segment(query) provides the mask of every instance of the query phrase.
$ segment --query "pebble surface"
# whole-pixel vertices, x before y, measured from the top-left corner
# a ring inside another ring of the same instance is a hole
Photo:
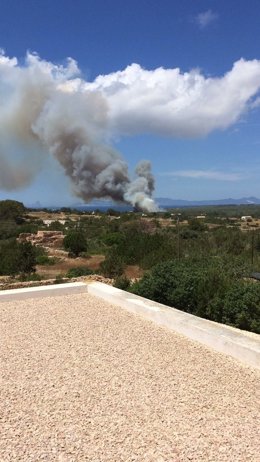
[[[260,375],[258,371],[245,366],[226,356],[215,352],[168,330],[86,294],[71,295],[0,303],[0,462],[7,462],[75,462],[80,461],[105,462],[260,462]]]

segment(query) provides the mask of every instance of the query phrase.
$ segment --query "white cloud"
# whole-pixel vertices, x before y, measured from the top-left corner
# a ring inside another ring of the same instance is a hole
[[[168,172],[161,174],[164,176],[180,177],[184,178],[199,179],[211,180],[222,181],[230,181],[230,182],[242,180],[246,178],[245,176],[239,173],[237,173],[231,172],[231,173],[213,170],[180,170],[178,171]]]
[[[23,103],[20,99],[20,88],[33,88],[37,98],[27,111],[33,113],[33,117],[41,115],[43,101],[52,94],[62,95],[71,101],[71,107],[76,106],[83,127],[86,119],[93,130],[101,135],[104,140],[115,137],[143,133],[149,133],[182,138],[193,138],[207,135],[215,130],[224,130],[238,122],[250,110],[259,106],[260,76],[260,60],[240,60],[234,63],[230,71],[221,76],[206,77],[198,69],[183,73],[179,68],[146,70],[137,64],[133,64],[120,71],[105,75],[100,75],[92,82],[85,81],[80,75],[77,63],[70,58],[66,67],[41,60],[36,54],[28,54],[25,65],[21,65],[16,58],[9,58],[0,53],[0,94],[6,104],[2,104],[0,111],[0,119],[9,120],[8,111],[12,111],[13,116],[17,117],[17,129],[30,122],[31,116],[26,120]]]
[[[20,187],[28,183],[36,173],[26,165],[41,165],[40,160],[44,152],[54,156],[71,180],[74,193],[85,200],[101,197],[109,197],[119,201],[130,200],[146,209],[154,207],[151,196],[153,189],[150,168],[138,167],[137,178],[132,182],[129,177],[127,162],[106,142],[114,137],[144,133],[158,134],[164,136],[193,138],[207,135],[215,130],[225,129],[233,125],[251,109],[258,106],[260,86],[260,60],[245,61],[241,59],[235,63],[230,71],[219,77],[206,77],[198,70],[182,73],[179,68],[146,70],[136,63],[124,69],[107,75],[100,75],[92,82],[85,81],[81,76],[76,62],[71,58],[64,67],[42,60],[35,54],[29,54],[21,64],[16,58],[9,58],[0,51],[0,163],[4,172],[0,181],[0,187]],[[215,171],[190,170],[173,172],[174,176],[202,179],[232,181],[243,179],[241,174]],[[13,159],[12,148],[14,143],[29,150],[32,162],[17,162]]]
[[[249,109],[260,88],[260,60],[246,61],[242,59],[235,62],[231,70],[221,77],[206,77],[198,70],[182,73],[179,68],[168,69],[160,68],[153,70],[146,70],[137,64],[132,64],[122,71],[98,76],[93,83],[81,83],[81,91],[99,91],[107,101],[109,112],[109,128],[112,134],[118,135],[144,133],[153,133],[175,137],[197,137],[204,136],[215,130],[225,129],[237,122]]]
[[[218,16],[218,14],[209,9],[209,10],[200,13],[195,17],[195,21],[201,29],[203,29],[205,28],[213,22],[217,20]]]
[[[10,58],[6,56],[5,57],[5,52],[1,47],[0,49],[0,66],[5,67],[15,67],[17,64],[17,59],[15,58]]]

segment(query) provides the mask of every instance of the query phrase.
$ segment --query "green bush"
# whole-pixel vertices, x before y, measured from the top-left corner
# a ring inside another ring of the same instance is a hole
[[[36,263],[35,248],[30,242],[26,242],[24,243],[18,244],[18,266],[19,272],[24,273],[28,273],[35,272]]]
[[[25,274],[24,273],[20,275],[19,280],[19,281],[23,282],[32,281],[41,281],[42,279],[42,278],[39,274],[35,273]]]
[[[243,329],[256,332],[260,334],[260,284],[257,282],[237,281],[228,290],[224,299],[223,308],[223,315],[222,322]]]
[[[0,201],[0,219],[3,220],[18,220],[25,214],[26,210],[23,204],[20,202],[12,200],[2,200],[4,201]]]
[[[77,277],[90,275],[94,273],[93,272],[90,268],[86,267],[74,267],[76,268],[72,268],[66,273],[66,277],[71,278]]]
[[[205,224],[203,220],[195,218],[191,218],[193,219],[189,220],[189,226],[190,230],[194,231],[198,231],[198,232],[207,230],[207,226]]]
[[[158,232],[151,234],[141,231],[140,230],[139,225],[134,224],[130,227],[128,226],[113,247],[113,253],[126,264],[129,265],[139,264],[143,269],[148,269],[155,265],[159,262],[168,260],[172,258],[176,255],[176,249],[175,236],[165,236]]]
[[[113,286],[119,289],[124,290],[128,290],[131,284],[129,279],[125,276],[120,276],[116,278],[114,283]]]
[[[242,266],[234,269],[234,262],[227,262],[223,260],[209,259],[197,260],[188,259],[181,261],[171,261],[157,265],[138,282],[131,286],[130,291],[139,295],[211,320],[231,325],[238,328],[256,332],[260,332],[260,284],[247,282],[242,277],[246,273]]]
[[[183,239],[197,239],[199,237],[199,233],[198,232],[188,228],[185,228],[180,231],[180,237]]]
[[[122,233],[118,232],[109,232],[111,233],[107,233],[103,238],[103,241],[105,245],[111,246],[121,244],[124,240],[124,236]]]
[[[23,224],[18,226],[17,229],[17,235],[18,235],[22,233],[27,233],[36,234],[39,228],[39,226],[38,224],[30,223],[23,223]]]
[[[58,259],[54,257],[48,257],[48,255],[38,255],[36,258],[36,263],[39,265],[49,265],[49,266],[53,265],[57,263]]]
[[[71,256],[77,257],[82,252],[86,252],[87,250],[87,240],[85,234],[82,230],[72,230],[68,232],[63,241],[64,248],[70,252]]]
[[[35,251],[35,247],[32,246],[31,243],[27,242],[19,244],[14,239],[10,239],[12,240],[2,241],[0,248],[0,275],[13,275],[21,273],[30,273],[35,271],[36,262]]]
[[[0,250],[0,275],[14,275],[19,273],[19,248],[17,243],[15,239],[10,239],[5,241],[1,241]]]
[[[58,221],[53,221],[55,222],[51,222],[48,228],[49,230],[56,231],[63,231],[64,229],[64,225]]]
[[[115,278],[122,275],[124,268],[124,264],[122,260],[118,255],[111,252],[107,255],[105,259],[100,265],[100,272],[106,277],[111,278]]]

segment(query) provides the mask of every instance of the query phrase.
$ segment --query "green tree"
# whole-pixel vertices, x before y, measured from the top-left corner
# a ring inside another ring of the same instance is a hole
[[[23,204],[19,202],[11,200],[0,201],[0,240],[7,239],[11,238],[16,236],[18,232],[18,225],[24,222],[23,216],[26,210]]]
[[[121,258],[116,254],[112,252],[110,252],[106,257],[104,261],[100,264],[100,270],[102,274],[106,277],[111,278],[115,278],[122,275],[124,268],[124,264]]]
[[[18,266],[19,272],[24,273],[28,273],[35,272],[36,262],[36,254],[34,246],[29,242],[25,242],[25,243],[18,244]]]
[[[58,221],[51,222],[48,228],[49,230],[58,231],[63,231],[64,227],[64,225],[57,220]]]
[[[131,284],[131,282],[126,276],[122,275],[118,277],[115,280],[113,285],[117,288],[123,290],[128,290]]]
[[[87,250],[87,240],[85,234],[82,230],[72,230],[68,232],[63,241],[63,245],[65,249],[69,251],[73,256],[77,257],[82,252],[86,252]]]
[[[14,275],[20,273],[30,273],[35,271],[36,261],[36,256],[35,249],[29,242],[19,244],[15,240],[11,239],[2,243],[0,249],[0,275]]]
[[[0,275],[14,275],[18,273],[19,271],[18,245],[15,239],[9,239],[11,240],[3,241],[1,242],[0,251]]]
[[[3,220],[19,220],[24,214],[26,210],[23,204],[20,202],[12,200],[2,200],[4,201],[0,201],[0,219]]]

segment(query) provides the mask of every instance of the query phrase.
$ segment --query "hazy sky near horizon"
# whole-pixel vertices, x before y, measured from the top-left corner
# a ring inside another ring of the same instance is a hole
[[[41,59],[52,63],[64,65],[68,56],[77,62],[85,88],[102,91],[110,109],[109,124],[110,135],[109,142],[126,160],[132,173],[138,160],[150,159],[155,179],[155,197],[167,197],[194,200],[217,199],[229,197],[260,196],[260,0],[181,0],[125,0],[0,0],[0,46],[10,58],[17,57],[18,66],[24,66],[26,52],[37,53]],[[55,160],[46,157],[31,184],[16,191],[0,190],[0,199],[9,198],[18,199],[30,204],[39,201],[43,204],[68,205],[79,200],[71,195],[70,183]]]

